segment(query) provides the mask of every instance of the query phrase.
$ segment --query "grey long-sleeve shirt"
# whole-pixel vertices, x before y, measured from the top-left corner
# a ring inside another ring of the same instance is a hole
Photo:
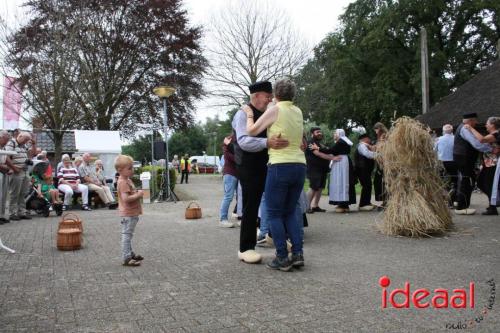
[[[263,150],[267,148],[267,138],[264,138],[249,136],[246,129],[247,119],[246,113],[240,109],[235,115],[232,122],[232,126],[236,133],[237,141],[241,149],[248,152],[258,152]]]
[[[460,133],[459,133],[461,137],[471,144],[475,149],[481,152],[491,152],[492,150],[492,146],[488,144],[484,143],[481,143],[472,133],[472,132],[462,127]]]

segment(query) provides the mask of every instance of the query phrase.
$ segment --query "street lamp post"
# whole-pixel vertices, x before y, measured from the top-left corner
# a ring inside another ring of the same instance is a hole
[[[214,174],[216,173],[216,169],[215,169],[217,166],[216,149],[217,133],[218,132],[215,132],[213,133],[214,137]]]
[[[155,185],[155,181],[154,164],[154,130],[152,125],[151,128],[151,172],[152,176],[151,181],[151,202],[153,202]]]
[[[174,88],[167,86],[160,86],[153,89],[154,94],[161,98],[163,100],[164,132],[165,141],[166,147],[165,161],[166,165],[165,167],[166,179],[167,186],[161,193],[162,198],[166,201],[172,201],[176,202],[178,199],[174,192],[171,189],[170,185],[169,164],[168,139],[168,124],[167,103],[167,99],[175,92]]]

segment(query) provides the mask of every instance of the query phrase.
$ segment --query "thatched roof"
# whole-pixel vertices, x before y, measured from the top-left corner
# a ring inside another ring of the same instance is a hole
[[[486,122],[487,118],[493,116],[500,116],[500,60],[496,60],[492,65],[478,73],[471,79],[458,88],[455,92],[445,97],[433,106],[428,113],[418,116],[416,119],[434,129],[437,129],[448,123],[454,125],[461,123],[463,114],[475,112],[478,114],[478,119],[480,123]]]

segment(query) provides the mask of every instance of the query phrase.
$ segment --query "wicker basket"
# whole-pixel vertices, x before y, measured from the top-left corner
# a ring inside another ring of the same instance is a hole
[[[58,250],[64,251],[68,251],[77,250],[81,248],[82,244],[82,232],[78,229],[75,228],[71,229],[62,229],[57,232],[57,246]]]
[[[63,215],[59,224],[58,230],[69,229],[79,229],[83,234],[83,225],[81,220],[79,216],[73,213],[67,213]]]
[[[187,207],[185,213],[185,218],[188,219],[198,219],[202,217],[202,212],[200,207],[198,203],[196,202],[191,202]],[[192,207],[190,206],[194,205],[197,207]]]

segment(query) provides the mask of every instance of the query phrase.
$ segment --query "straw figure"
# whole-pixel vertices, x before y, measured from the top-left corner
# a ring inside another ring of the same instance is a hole
[[[398,235],[412,237],[418,237],[442,234],[452,226],[452,221],[447,204],[448,200],[443,181],[439,176],[440,165],[433,149],[433,142],[431,136],[421,123],[408,117],[402,117],[397,120],[389,132],[387,139],[380,149],[380,155],[383,164],[388,200],[383,222],[380,226],[383,233],[389,235]]]

